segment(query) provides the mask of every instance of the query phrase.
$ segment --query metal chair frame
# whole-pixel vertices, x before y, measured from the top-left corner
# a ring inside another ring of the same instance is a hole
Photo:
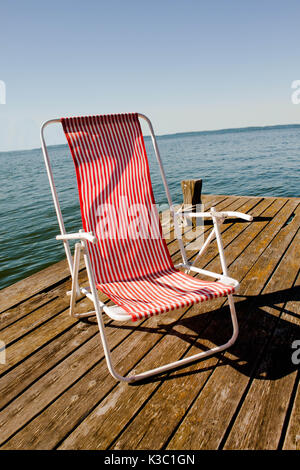
[[[232,293],[227,296],[231,317],[233,332],[231,338],[224,344],[185,358],[161,366],[135,375],[123,376],[118,373],[112,363],[111,353],[107,339],[103,317],[103,311],[115,321],[125,321],[132,320],[130,315],[117,305],[109,306],[100,301],[97,290],[90,258],[87,248],[87,243],[97,243],[97,238],[91,233],[81,230],[77,233],[66,233],[62,213],[60,207],[44,133],[47,126],[60,123],[60,119],[51,119],[42,124],[40,133],[44,158],[55,208],[61,233],[55,238],[62,241],[64,246],[72,280],[72,288],[70,292],[70,314],[74,317],[79,319],[96,315],[101,339],[109,371],[116,380],[128,382],[134,382],[193,362],[223,351],[231,346],[235,341],[238,335],[238,325]],[[195,212],[176,210],[173,205],[157,142],[151,122],[145,115],[138,113],[139,118],[145,120],[149,127],[152,142],[159,167],[174,225],[174,232],[179,244],[182,259],[182,263],[176,265],[175,267],[184,269],[187,273],[193,272],[211,277],[218,280],[227,285],[234,286],[236,291],[239,286],[238,281],[229,277],[220,230],[220,226],[226,217],[236,217],[249,221],[253,220],[250,215],[232,211],[218,212],[212,207],[210,211],[204,212]],[[181,237],[179,220],[183,217],[190,219],[194,217],[199,218],[211,218],[213,222],[213,229],[195,259],[193,264],[189,263],[185,248]],[[222,270],[221,274],[198,268],[194,265],[215,237],[219,252]],[[79,314],[75,313],[76,298],[82,293],[93,302],[95,310]],[[90,288],[80,286],[78,280],[80,259],[82,253],[88,277]],[[75,245],[74,258],[72,257],[69,240],[80,240]]]

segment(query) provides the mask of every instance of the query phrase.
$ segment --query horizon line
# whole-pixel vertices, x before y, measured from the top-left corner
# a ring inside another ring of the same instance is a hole
[[[235,127],[215,129],[195,131],[191,131],[175,132],[168,134],[155,134],[156,138],[166,138],[174,136],[179,136],[195,134],[212,134],[232,132],[233,133],[237,131],[242,132],[248,131],[265,130],[271,130],[283,128],[295,128],[300,127],[300,123],[292,123],[288,124],[279,124],[271,125],[255,126]],[[34,147],[27,149],[4,150],[0,150],[0,154],[4,153],[27,152],[37,150],[41,150],[41,146],[39,147]],[[67,142],[67,143],[47,145],[48,148],[53,147],[68,146]],[[151,135],[144,135],[144,138],[151,138]]]

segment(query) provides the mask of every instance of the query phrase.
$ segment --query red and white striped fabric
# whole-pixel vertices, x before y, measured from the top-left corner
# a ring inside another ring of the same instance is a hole
[[[208,282],[186,275],[175,268],[168,251],[162,232],[154,200],[147,157],[138,114],[134,114],[65,118],[61,119],[62,124],[75,165],[83,226],[85,231],[94,233],[99,241],[96,245],[89,244],[89,251],[97,288],[132,316],[136,320],[217,297],[232,293],[234,288],[218,282]]]

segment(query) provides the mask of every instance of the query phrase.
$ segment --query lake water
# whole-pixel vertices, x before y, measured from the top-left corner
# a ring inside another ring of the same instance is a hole
[[[174,203],[180,203],[182,198],[180,181],[184,179],[203,178],[203,193],[218,194],[260,196],[299,196],[300,130],[300,125],[290,125],[261,128],[253,128],[176,134],[158,137],[158,142]],[[0,288],[7,286],[36,272],[47,266],[60,260],[65,256],[62,244],[56,241],[55,237],[59,231],[41,149],[0,153],[0,205],[1,219],[0,234],[1,244],[0,259],[1,265]],[[62,210],[67,231],[78,231],[81,225],[76,183],[72,159],[66,145],[48,147]],[[150,163],[152,182],[157,204],[166,204],[166,199],[152,150],[150,139],[146,137],[145,141]]]

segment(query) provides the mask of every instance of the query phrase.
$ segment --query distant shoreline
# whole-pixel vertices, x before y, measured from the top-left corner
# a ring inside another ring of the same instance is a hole
[[[168,134],[155,135],[158,140],[174,138],[179,137],[185,137],[199,135],[210,135],[236,133],[248,132],[261,131],[268,131],[284,129],[295,129],[300,128],[300,124],[284,124],[280,125],[254,126],[243,127],[239,128],[230,128],[211,130],[194,131],[180,132]],[[41,150],[41,147],[35,147],[30,149],[25,149],[4,151],[0,151],[0,155],[3,154],[11,153],[28,152],[32,151]],[[67,143],[64,144],[48,145],[48,148],[54,148],[67,147]],[[143,136],[147,140],[151,138],[149,135]]]
[[[260,131],[271,130],[286,129],[290,128],[291,129],[300,128],[300,124],[286,124],[284,125],[279,125],[257,126],[252,126],[237,128],[231,128],[212,130],[195,131],[166,134],[158,136],[156,137],[161,138],[166,138],[174,136],[193,135],[198,134],[200,135],[215,134],[238,133],[243,132]]]

